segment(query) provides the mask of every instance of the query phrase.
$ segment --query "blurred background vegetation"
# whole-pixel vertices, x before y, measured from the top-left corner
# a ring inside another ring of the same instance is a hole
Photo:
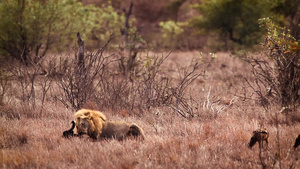
[[[300,0],[294,0],[201,0],[154,0],[150,1],[142,0],[29,0],[18,0],[14,1],[2,0],[0,3],[0,14],[1,18],[0,27],[0,51],[1,57],[18,59],[27,64],[28,60],[37,62],[44,57],[47,52],[62,52],[66,51],[76,43],[76,33],[80,32],[83,38],[86,42],[86,47],[99,46],[104,45],[112,33],[114,38],[110,46],[111,48],[128,45],[128,42],[124,43],[129,36],[137,44],[144,47],[146,45],[153,50],[169,49],[188,50],[202,50],[209,49],[210,51],[248,49],[261,42],[266,31],[260,27],[258,20],[262,18],[270,17],[276,25],[286,27],[291,30],[291,35],[299,40],[299,13]],[[132,8],[129,14],[131,2]]]

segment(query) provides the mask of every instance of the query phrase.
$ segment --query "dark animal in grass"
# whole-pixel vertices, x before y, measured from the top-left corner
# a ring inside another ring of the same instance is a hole
[[[74,131],[73,130],[75,127],[75,122],[74,121],[70,122],[72,123],[72,127],[70,129],[63,132],[63,137],[66,138],[70,138],[74,136]]]
[[[293,147],[294,147],[295,150],[300,144],[300,134],[299,134],[295,141],[295,143]]]
[[[264,130],[257,130],[253,131],[253,135],[250,140],[249,144],[249,148],[252,148],[255,144],[257,141],[259,144],[259,148],[263,148],[263,141],[265,141],[267,145],[268,148],[268,142],[269,134],[266,129]]]

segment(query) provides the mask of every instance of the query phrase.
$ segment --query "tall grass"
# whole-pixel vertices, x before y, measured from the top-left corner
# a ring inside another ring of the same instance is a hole
[[[132,113],[127,110],[120,110],[109,107],[102,107],[100,111],[104,112],[110,120],[122,120],[139,124],[144,130],[146,137],[144,141],[128,139],[122,141],[108,140],[92,142],[88,137],[67,139],[62,138],[62,132],[70,127],[70,122],[73,118],[74,111],[65,107],[62,103],[53,99],[52,95],[59,95],[58,90],[51,89],[46,98],[43,107],[43,113],[38,116],[34,115],[40,113],[39,109],[35,110],[30,105],[21,103],[17,88],[12,88],[5,94],[4,103],[0,110],[0,168],[262,168],[258,145],[253,146],[252,150],[247,147],[253,130],[266,127],[270,135],[269,145],[268,149],[262,149],[262,160],[270,168],[280,168],[278,158],[281,158],[281,168],[299,168],[298,155],[298,150],[293,150],[294,141],[300,130],[299,120],[294,120],[287,124],[284,114],[278,114],[277,120],[274,113],[279,110],[275,107],[268,113],[254,101],[249,100],[245,101],[236,96],[232,104],[228,104],[243,88],[243,82],[235,78],[238,73],[251,78],[250,69],[241,61],[231,57],[226,53],[219,53],[217,58],[207,67],[206,74],[193,82],[187,92],[191,92],[195,95],[194,99],[197,104],[197,110],[193,118],[184,118],[170,108],[162,105],[145,109],[140,109],[141,113]],[[177,70],[182,70],[182,66],[190,61],[193,56],[198,56],[197,51],[187,53],[172,53],[161,67],[164,74],[171,78],[180,81],[180,74]],[[90,108],[99,108],[96,103],[90,102],[84,106]],[[277,144],[277,131],[279,132],[280,142],[280,153]],[[42,88],[35,88],[36,98],[40,98],[39,93]],[[38,109],[41,105],[41,101],[35,101]],[[226,106],[220,111],[215,111],[219,106]],[[292,114],[300,114],[297,110]],[[209,106],[204,107],[204,103]]]

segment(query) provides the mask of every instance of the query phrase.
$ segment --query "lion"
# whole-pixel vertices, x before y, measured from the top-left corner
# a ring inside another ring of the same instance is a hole
[[[299,134],[295,141],[295,143],[293,147],[294,147],[295,150],[300,144],[300,134]]]
[[[257,141],[259,144],[259,148],[262,148],[263,146],[263,141],[265,141],[267,145],[268,148],[268,141],[269,135],[266,129],[262,130],[257,130],[253,131],[253,135],[250,140],[249,144],[249,148],[252,148],[255,144]]]
[[[77,111],[74,116],[75,116],[76,129],[78,134],[78,136],[82,136],[83,134],[87,134],[88,136],[94,140],[101,139],[106,139],[113,138],[118,140],[122,140],[127,137],[131,137],[132,136],[136,138],[140,135],[143,140],[145,138],[144,135],[142,128],[137,125],[137,124],[124,122],[122,121],[107,121],[107,120],[106,116],[102,113],[98,111],[85,109],[80,109],[82,110]]]
[[[73,121],[71,121],[72,126],[71,129],[67,130],[63,132],[63,137],[66,138],[70,138],[74,136],[74,131],[73,130],[75,127],[75,122]]]

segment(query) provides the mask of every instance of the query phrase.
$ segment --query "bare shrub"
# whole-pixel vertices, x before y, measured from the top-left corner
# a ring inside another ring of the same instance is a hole
[[[27,68],[25,67],[21,64],[15,64],[17,65],[13,65],[9,66],[12,68],[12,74],[14,75],[15,79],[18,83],[20,88],[19,88],[21,92],[21,100],[28,105],[29,105],[34,109],[36,105],[36,93],[35,89],[36,81],[39,71],[39,67],[36,67],[32,66],[31,68]]]
[[[111,71],[107,71],[101,75],[101,79],[100,92],[95,95],[97,100],[102,100],[97,102],[99,105],[99,107],[106,107],[110,108],[114,110],[122,110],[126,109],[131,111],[134,110],[138,110],[139,112],[144,109],[148,109],[151,107],[163,105],[166,102],[167,98],[166,98],[169,91],[169,79],[165,77],[161,77],[159,74],[160,68],[163,62],[169,55],[160,57],[154,56],[145,56],[147,58],[137,57],[136,61],[136,65],[130,71],[129,75],[123,74],[123,70],[118,69],[118,64],[111,65]],[[122,56],[120,58],[122,61]]]
[[[48,75],[43,66],[39,63],[35,64],[36,63],[31,62],[30,66],[25,66],[16,60],[13,60],[4,62],[6,69],[6,74],[9,75],[6,79],[7,82],[3,81],[2,88],[6,90],[7,88],[4,86],[10,84],[9,89],[10,95],[14,92],[13,98],[15,99],[21,104],[32,112],[37,112],[36,117],[41,115],[43,111],[45,102],[51,86],[53,79]]]
[[[111,61],[110,56],[106,57],[103,54],[104,51],[109,42],[109,40],[105,46],[97,50],[85,53],[84,52],[84,46],[80,46],[78,54],[76,54],[76,59],[71,61],[74,65],[70,65],[66,69],[64,75],[60,81],[57,81],[57,84],[64,94],[64,98],[58,98],[66,107],[70,107],[77,110],[81,108],[92,96],[96,91],[97,87],[99,86],[101,81],[101,77],[105,72],[108,65]],[[85,44],[82,44],[82,40],[77,42],[81,45]],[[82,39],[79,35],[77,39]],[[111,36],[110,40],[113,38]]]
[[[160,75],[161,67],[163,63],[168,57],[170,53],[165,56],[149,56],[144,59],[139,58],[139,62],[136,67],[132,73],[131,77],[133,85],[131,91],[132,98],[131,105],[132,108],[136,106],[145,109],[147,109],[165,104],[168,99],[168,95],[170,92],[168,88],[170,85],[170,79],[167,78]]]
[[[183,68],[179,82],[170,88],[171,90],[171,94],[167,96],[170,100],[167,104],[167,105],[182,116],[186,118],[190,117],[194,117],[195,114],[199,107],[199,103],[194,99],[195,94],[193,93],[193,89],[190,88],[190,85],[200,76],[205,78],[206,74],[205,73],[209,64],[214,60],[215,56],[212,56],[209,61],[201,60],[204,58],[200,58],[200,60],[196,60],[197,59],[193,58],[187,67]]]
[[[114,74],[105,74],[106,77],[102,79],[100,87],[103,92],[97,95],[96,100],[102,100],[99,107],[108,106],[112,109],[120,111],[126,109],[129,111],[134,111],[143,112],[143,110],[148,110],[153,107],[167,106],[185,118],[192,117],[198,110],[199,105],[194,98],[196,94],[192,92],[191,84],[198,78],[204,76],[208,65],[214,60],[212,59],[207,61],[195,59],[195,58],[190,61],[189,65],[179,70],[181,70],[179,79],[174,79],[170,74],[164,75],[163,72],[162,66],[165,60],[169,57],[170,53],[161,56],[151,55],[146,52],[146,56],[140,55],[136,58],[136,66],[131,71],[130,75],[124,76],[121,72]]]
[[[195,100],[190,86],[199,76],[204,76],[208,65],[214,60],[212,55],[210,59],[206,60],[201,57],[200,59],[192,59],[189,65],[181,70],[179,79],[174,79],[168,75],[163,75],[161,66],[171,53],[164,55],[158,56],[154,54],[144,53],[138,54],[138,50],[134,44],[129,52],[129,58],[125,65],[124,60],[125,57],[122,52],[116,56],[110,55],[105,57],[104,52],[109,42],[103,47],[95,51],[83,53],[84,47],[83,41],[79,35],[78,39],[79,48],[75,58],[67,63],[72,63],[75,65],[67,67],[62,78],[57,84],[65,96],[58,98],[66,107],[70,107],[77,110],[81,108],[89,102],[93,102],[97,103],[99,109],[108,108],[117,111],[126,110],[131,112],[136,111],[140,113],[144,110],[153,107],[166,106],[171,108],[185,118],[193,117],[199,106]],[[134,58],[130,53],[134,51]]]

